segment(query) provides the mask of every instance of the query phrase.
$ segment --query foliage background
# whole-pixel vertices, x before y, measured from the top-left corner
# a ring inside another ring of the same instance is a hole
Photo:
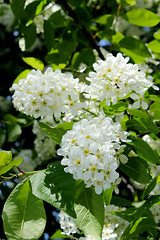
[[[65,72],[71,69],[74,75],[83,78],[87,75],[96,59],[93,49],[97,50],[99,57],[104,58],[100,49],[100,46],[114,54],[120,51],[131,57],[131,62],[136,63],[142,63],[146,61],[146,58],[151,58],[155,57],[155,61],[160,59],[160,32],[156,33],[159,29],[159,16],[156,23],[150,17],[149,21],[141,26],[136,26],[135,22],[131,20],[128,26],[124,26],[124,31],[121,22],[125,14],[136,7],[134,0],[110,1],[99,0],[95,1],[81,0],[68,0],[66,1],[58,0],[54,2],[63,8],[63,14],[59,11],[53,12],[49,18],[45,17],[44,25],[41,30],[38,30],[36,25],[35,16],[43,13],[44,7],[50,3],[50,1],[36,1],[30,4],[28,8],[23,9],[24,0],[11,0],[10,3],[15,16],[12,23],[8,29],[6,24],[2,21],[0,25],[0,62],[1,78],[0,95],[10,100],[11,94],[10,89],[14,80],[22,71],[32,68],[26,62],[25,58],[29,57],[33,57],[42,61],[45,66],[51,65],[54,70],[60,68]],[[0,111],[0,145],[3,150],[11,150],[14,156],[23,149],[32,149],[35,136],[32,132],[32,127],[33,119],[18,112],[10,105],[9,109]],[[130,204],[128,201],[132,202],[140,198],[141,191],[134,188],[130,182],[129,177],[123,173],[124,179],[120,185],[121,191],[121,197],[126,198],[126,204]],[[50,236],[58,229],[59,225],[54,216],[57,210],[49,204],[45,203],[45,207],[47,216],[47,223],[45,231]],[[18,178],[11,181],[1,184],[0,199],[0,208],[2,211],[3,205],[13,188],[18,182]],[[158,14],[160,2],[155,0],[150,4],[144,3],[141,9],[148,9],[154,13]],[[149,62],[149,66],[153,69],[153,76],[156,84],[160,84],[159,75],[159,66],[153,62]],[[8,112],[17,118],[27,120],[24,125],[9,118],[7,114]],[[44,169],[48,163],[54,160],[50,159],[41,163],[37,169]],[[24,52],[19,46],[19,39],[25,38],[25,48]],[[87,67],[84,73],[80,74],[79,67],[82,62]],[[2,220],[0,227],[0,238],[5,239],[3,231]],[[0,19],[5,15],[2,7],[0,10]],[[144,134],[141,128],[136,130],[138,134]],[[39,239],[47,239],[48,235],[44,235]],[[38,46],[34,48],[33,47],[38,40]],[[135,130],[133,125],[130,130]],[[113,197],[112,202],[117,200]],[[9,4],[6,0],[5,4]],[[157,137],[160,137],[158,132]],[[120,23],[118,27],[118,20]],[[134,26],[132,30],[130,28]]]

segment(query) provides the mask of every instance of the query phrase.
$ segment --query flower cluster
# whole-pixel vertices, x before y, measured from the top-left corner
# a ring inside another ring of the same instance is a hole
[[[23,171],[27,171],[29,172],[34,170],[37,165],[37,163],[33,160],[33,156],[32,158],[33,153],[31,149],[22,149],[15,157],[15,159],[19,158],[23,158],[23,160],[21,164],[20,165],[20,169],[21,167]]]
[[[134,100],[136,100],[132,107],[139,108],[142,101],[142,107],[146,109],[148,107],[147,103],[143,101],[143,96],[145,92],[149,87],[153,86],[152,78],[150,75],[147,79],[143,71],[139,71],[137,64],[128,63],[129,57],[124,58],[120,52],[115,58],[112,54],[107,54],[105,61],[99,60],[93,64],[94,72],[90,72],[89,77],[85,78],[90,82],[90,85],[86,87],[86,93],[85,95],[87,98],[96,99],[103,102],[104,98],[108,107],[111,103],[116,104],[118,99],[121,99],[129,96]]]
[[[13,84],[13,88],[15,91],[13,95],[13,103],[15,107],[20,111],[35,118],[42,117],[42,118],[47,115],[54,115],[57,119],[61,117],[61,113],[70,113],[74,116],[77,114],[78,110],[81,106],[79,99],[80,88],[79,79],[74,79],[71,73],[63,73],[59,70],[53,71],[52,68],[48,68],[44,74],[39,70],[33,70],[28,74],[26,79],[21,79],[18,84]]]
[[[35,141],[34,139],[34,144],[35,150],[37,153],[37,155],[38,159],[37,164],[41,164],[42,161],[45,161],[50,159],[54,157],[55,157],[56,153],[56,148],[55,150],[56,145],[50,137],[42,130],[40,128],[38,124],[38,121],[35,120],[33,126],[33,132],[36,136]]]
[[[123,211],[126,209],[124,208],[120,208],[116,206],[112,205],[111,205],[106,206],[105,204],[105,214],[104,225],[102,233],[102,240],[107,240],[111,239],[116,240],[120,240],[121,236],[123,233],[128,224],[128,222],[123,219],[122,219],[119,217],[110,213],[112,211]],[[68,236],[70,236],[75,233],[80,233],[80,231],[78,228],[77,224],[76,224],[74,219],[62,211],[61,211],[59,215],[60,215],[60,226],[62,230],[62,233]],[[84,233],[85,236],[84,237],[80,237],[79,240],[96,240],[95,238],[91,236]],[[73,237],[72,237],[73,239],[75,238]]]
[[[62,231],[63,231],[62,234],[64,234],[68,236],[70,236],[70,235],[75,233],[79,233],[79,231],[74,219],[67,214],[61,210],[59,214],[60,219],[59,221]]]
[[[121,130],[121,125],[117,122],[114,123],[111,118],[107,118],[102,115],[101,116],[89,119],[83,119],[73,125],[73,129],[69,131],[63,136],[60,149],[58,149],[57,154],[64,156],[61,162],[62,165],[67,165],[64,170],[69,173],[73,174],[74,179],[83,179],[86,185],[86,187],[95,186],[95,193],[100,194],[103,190],[111,188],[111,184],[116,182],[119,176],[119,175],[116,171],[119,165],[119,160],[125,163],[127,162],[127,157],[121,153],[125,146],[121,145],[121,141],[125,142],[128,141],[125,132]]]
[[[6,112],[10,111],[11,105],[11,98],[10,97],[6,97],[0,96],[0,111],[5,112]]]
[[[6,27],[6,31],[10,32],[12,31],[12,27],[15,20],[14,14],[13,13],[9,4],[3,3],[0,2],[0,26],[1,24],[4,25]]]

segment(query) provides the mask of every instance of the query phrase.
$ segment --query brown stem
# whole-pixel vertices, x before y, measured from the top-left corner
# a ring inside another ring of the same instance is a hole
[[[18,169],[20,173],[25,174],[27,174],[18,167],[16,168]]]

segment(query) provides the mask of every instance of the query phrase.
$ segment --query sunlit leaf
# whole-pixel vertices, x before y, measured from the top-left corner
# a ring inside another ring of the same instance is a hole
[[[31,73],[31,69],[26,69],[20,73],[14,81],[13,83],[19,84],[18,83],[20,79],[25,79],[27,76],[30,71]]]
[[[36,58],[32,57],[23,57],[23,59],[22,57],[23,61],[32,67],[36,69],[38,69],[42,71],[43,71],[44,67],[44,65],[42,61]]]
[[[52,127],[42,122],[39,122],[39,125],[43,131],[47,133],[47,135],[53,139],[53,141],[54,141],[58,144],[62,143],[61,142],[61,140],[63,136],[66,132],[67,130],[71,130],[74,123],[72,122],[69,123],[69,122],[64,123],[60,124],[56,127]]]
[[[57,161],[49,165],[46,170],[40,172],[33,175],[30,179],[33,194],[39,198],[66,212],[68,214],[73,217],[76,217],[73,204],[74,202],[74,191],[75,181],[72,176],[71,174],[67,173],[64,172],[64,168],[61,164],[61,163]]]
[[[104,208],[103,199],[101,195],[97,195],[95,192],[94,188],[86,188],[84,184],[84,182],[79,181],[76,185],[75,207],[75,211],[77,216],[76,220],[75,220],[78,225],[83,231],[92,236],[97,240],[101,240],[102,231],[104,222]]]
[[[18,166],[22,163],[23,159],[24,158],[19,158],[15,159],[12,161],[7,165],[0,170],[0,175],[4,174],[14,167]]]
[[[160,41],[158,40],[152,40],[154,41],[149,42],[147,46],[148,46],[148,48],[155,52],[160,53]]]
[[[127,12],[123,17],[124,18],[130,23],[136,25],[146,27],[144,26],[148,27],[152,27],[156,25],[160,22],[160,17],[156,14],[152,12],[149,10],[141,8],[140,9],[134,8],[136,9],[132,9],[132,10]]]
[[[23,240],[27,239],[28,240],[32,240],[39,239],[44,230],[46,222],[45,211],[43,206],[43,202],[32,194],[29,182],[30,181],[25,179],[25,180],[19,183],[14,189],[10,195],[5,203],[2,214],[3,220],[4,230],[8,240]]]
[[[2,150],[1,152],[0,150],[0,169],[1,169],[7,165],[12,161],[12,155],[11,151],[6,151]]]

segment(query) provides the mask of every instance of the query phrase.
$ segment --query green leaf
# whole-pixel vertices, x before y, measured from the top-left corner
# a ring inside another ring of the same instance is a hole
[[[26,124],[27,123],[26,119],[20,118],[18,118],[14,116],[11,114],[7,113],[6,115],[5,113],[4,120],[6,120],[8,122],[14,122],[22,124]]]
[[[35,13],[36,16],[40,14],[47,3],[47,0],[42,0],[44,1],[39,0],[40,3],[39,4],[36,10],[36,15]]]
[[[22,57],[23,61],[32,67],[36,69],[38,69],[42,71],[43,71],[44,67],[44,65],[42,61],[36,58],[32,57],[23,57],[23,59]]]
[[[155,123],[146,115],[146,116],[144,119],[143,117],[129,120],[126,122],[127,129],[128,128],[132,130],[141,132],[150,131],[151,133],[158,134],[160,130],[159,129]]]
[[[121,51],[130,57],[137,63],[139,63],[145,61],[145,58],[147,58],[151,57],[150,53],[147,48],[143,41],[134,37],[130,36],[126,36],[128,37],[124,37],[119,43],[120,47],[120,51]]]
[[[127,146],[128,144],[134,152],[141,158],[148,162],[153,163],[153,164],[160,163],[160,160],[158,154],[153,150],[152,149],[147,143],[140,138],[136,136],[130,136],[131,142],[127,142]]]
[[[146,9],[140,8],[142,9],[139,9],[135,8],[137,9],[132,9],[132,10],[127,12],[123,17],[125,19],[130,23],[135,25],[145,27],[145,26],[148,27],[152,27],[156,25],[160,22],[160,17],[156,14]]]
[[[39,125],[42,130],[46,133],[48,133],[46,134],[54,140],[52,141],[54,141],[58,144],[60,145],[61,141],[62,138],[65,133],[69,130],[71,130],[74,123],[72,122],[68,122],[60,124],[56,127],[54,127],[54,128],[44,123],[40,122],[39,121]]]
[[[52,64],[52,67],[55,71],[55,69],[59,68],[59,65],[62,64],[66,66],[66,64],[68,64],[73,52],[76,50],[77,45],[76,36],[76,32],[74,32],[67,35],[67,41],[66,39],[62,39],[60,42],[56,43],[54,41],[54,47],[48,54],[45,59],[49,64]]]
[[[54,28],[61,28],[67,26],[69,19],[68,19],[63,15],[61,10],[55,12],[50,16],[49,20]]]
[[[37,14],[36,14],[37,8],[41,1],[40,0],[36,0],[36,1],[31,2],[26,6],[24,10],[23,19],[27,20],[27,21],[31,20],[36,16],[34,15],[39,15]]]
[[[10,0],[10,5],[12,10],[14,14],[17,19],[23,19],[24,12],[24,8],[25,2],[27,0]]]
[[[146,125],[147,130],[155,134],[158,134],[160,130],[159,129],[157,126],[151,119],[147,118],[142,118],[141,120],[144,125],[145,127]]]
[[[6,133],[1,127],[0,130],[0,149],[2,147],[5,141],[6,137]]]
[[[126,124],[127,128],[131,130],[142,132],[143,132],[147,131],[147,127],[146,129],[145,125],[143,125],[140,119],[131,119],[127,121]]]
[[[149,42],[147,46],[148,46],[148,48],[157,53],[160,53],[160,41],[156,40],[152,40],[154,41]]]
[[[19,158],[17,159],[16,159],[10,162],[7,166],[3,167],[0,171],[0,175],[4,174],[14,167],[18,166],[22,163],[23,159],[24,158]]]
[[[128,6],[132,6],[136,4],[136,1],[134,0],[115,0],[123,7]]]
[[[86,65],[91,66],[95,61],[95,57],[92,50],[90,49],[88,49],[84,48],[86,49],[81,49],[81,51],[80,52],[76,52],[73,56],[72,60],[71,65],[73,69],[78,69],[78,68],[81,63],[85,63]]]
[[[25,179],[25,180],[21,182],[17,185],[9,196],[4,206],[2,216],[3,220],[4,230],[8,240],[32,240],[39,239],[44,230],[46,222],[45,211],[43,206],[43,202],[32,194],[31,189],[29,182],[29,179]]]
[[[127,199],[120,197],[116,195],[113,195],[112,197],[111,204],[121,207],[131,207],[131,202]]]
[[[148,164],[142,158],[136,157],[130,157],[129,159],[128,157],[128,162],[126,164],[122,164],[119,166],[120,170],[124,172],[127,175],[137,182],[144,184],[146,184],[150,182],[151,178]]]
[[[8,165],[12,160],[12,152],[10,151],[6,151],[2,150],[1,152],[0,150],[0,170],[4,167]]]
[[[33,194],[37,197],[45,201],[62,210],[71,216],[75,218],[76,216],[73,203],[74,203],[74,191],[75,181],[72,176],[71,174],[67,173],[64,172],[64,168],[59,161],[56,161],[48,166],[46,170],[40,172],[33,175],[30,179]]]
[[[115,32],[112,36],[112,40],[111,38],[112,44],[118,44],[124,37],[124,35],[120,32]]]
[[[152,236],[156,237],[157,233],[156,228],[156,224],[153,217],[151,216],[143,216],[145,217],[140,217],[140,218],[133,221],[131,223],[125,230],[121,237],[121,240],[129,240],[134,238],[132,237],[136,237],[136,236],[145,232],[148,232],[152,234]]]
[[[146,201],[137,202],[137,208],[128,208],[124,211],[120,211],[112,212],[113,214],[118,216],[126,220],[131,222],[132,223],[138,219],[145,216],[147,218],[148,216],[152,218],[153,217],[148,210],[154,205],[160,203],[160,195],[153,196],[149,197],[150,198]],[[139,204],[139,208],[138,206]],[[133,206],[133,203],[132,204]],[[134,204],[135,206],[135,203]]]
[[[44,20],[44,32],[45,42],[48,49],[49,52],[53,46],[54,48],[55,33],[54,27],[52,25],[50,21]]]
[[[160,29],[153,34],[153,35],[155,39],[160,40]]]
[[[156,95],[149,95],[149,98],[152,100],[156,102],[159,102],[160,104],[160,97],[159,97]]]
[[[95,19],[92,20],[95,21],[97,23],[104,25],[111,26],[113,22],[114,18],[113,15],[109,14],[104,14],[106,15],[102,15],[98,17]]]
[[[133,208],[128,208],[124,211],[111,211],[112,214],[117,216],[125,220],[131,222],[134,218],[135,213],[136,215],[136,209],[132,207]]]
[[[73,0],[68,0],[69,3],[75,7],[80,7],[83,2],[82,0],[75,0],[77,1]]]
[[[16,141],[21,134],[22,132],[20,125],[15,122],[9,122],[7,126],[8,130],[8,142],[12,142]]]
[[[23,71],[17,76],[18,77],[14,80],[13,85],[15,82],[17,85],[20,79],[25,79],[27,76],[29,72],[30,74],[31,70],[32,69],[27,69]]]
[[[103,193],[103,197],[104,201],[107,205],[109,205],[112,199],[113,189],[113,185],[110,189],[106,189]]]
[[[97,240],[101,240],[102,232],[104,221],[104,207],[102,195],[97,195],[95,192],[94,188],[86,188],[84,182],[80,181],[78,181],[76,185],[75,207],[75,211],[77,216],[76,222],[80,229],[81,229],[86,233],[92,236]]]
[[[149,185],[145,188],[143,192],[142,199],[145,199],[149,194],[156,186],[160,181],[160,175],[158,176],[157,176],[153,179],[152,180]]]
[[[153,103],[150,107],[150,111],[154,113],[153,118],[155,120],[160,120],[160,103],[158,102]]]
[[[51,239],[62,239],[67,238],[69,237],[61,233],[61,230],[60,229],[56,231],[50,238]]]
[[[146,118],[148,116],[147,113],[142,111],[143,110],[132,109],[128,109],[127,112],[128,112],[135,117],[144,118]]]
[[[24,36],[25,40],[25,48],[28,49],[33,45],[36,39],[36,25],[35,27],[34,23],[33,23],[28,26],[24,28],[23,29]]]
[[[127,109],[128,105],[128,103],[126,102],[119,101],[118,103],[114,105],[112,104],[109,106],[108,107],[105,103],[105,101],[104,101],[100,103],[100,107],[103,107],[103,110],[105,114],[107,117],[110,116],[117,114],[118,114],[125,111]]]

